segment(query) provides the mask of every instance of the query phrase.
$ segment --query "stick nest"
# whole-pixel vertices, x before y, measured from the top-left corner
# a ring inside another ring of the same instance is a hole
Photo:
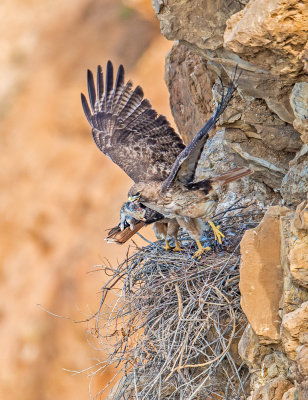
[[[191,256],[196,249],[193,241],[185,233],[180,236],[181,245],[185,248],[185,252],[167,252],[162,249],[163,241],[158,241],[138,250],[117,267],[103,266],[110,279],[102,289],[102,300],[96,316],[96,325],[94,332],[103,347],[109,354],[107,360],[99,365],[98,372],[105,372],[110,365],[118,367],[118,372],[109,383],[112,387],[117,376],[121,377],[109,395],[108,399],[116,400],[133,399],[147,400],[182,399],[188,400],[197,399],[247,399],[249,390],[249,375],[247,367],[242,363],[237,351],[237,344],[246,325],[246,319],[240,307],[239,278],[239,267],[240,257],[239,244],[245,230],[256,226],[262,217],[260,212],[247,212],[230,217],[223,217],[219,222],[226,237],[222,246],[216,247],[212,232],[208,231],[206,245],[210,245],[212,249],[197,262]],[[108,294],[115,296],[111,305],[105,301]]]

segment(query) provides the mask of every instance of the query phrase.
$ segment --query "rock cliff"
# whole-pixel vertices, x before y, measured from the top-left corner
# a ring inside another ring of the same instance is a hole
[[[305,201],[297,208],[296,212],[285,207],[274,206],[269,208],[258,228],[246,231],[241,243],[241,251],[242,255],[240,273],[241,304],[249,323],[239,343],[239,354],[251,369],[251,387],[252,391],[251,400],[264,399],[305,399],[308,393],[307,356],[308,312],[308,234],[306,222],[308,217],[307,202]]]
[[[267,210],[263,220],[258,228],[246,232],[241,243],[242,254],[240,288],[242,295],[241,304],[249,322],[239,344],[240,354],[251,370],[251,400],[275,400],[308,399],[307,339],[308,333],[308,238],[307,233],[308,215],[306,198],[308,190],[308,71],[307,66],[308,12],[306,2],[299,1],[273,0],[228,1],[200,0],[192,2],[187,0],[152,0],[153,7],[160,24],[162,34],[175,43],[166,58],[165,78],[170,92],[170,102],[175,122],[186,141],[190,140],[213,110],[209,100],[220,95],[216,76],[221,76],[225,84],[233,75],[236,65],[242,71],[238,83],[238,92],[231,104],[220,120],[221,130],[214,132],[206,145],[198,166],[198,175],[205,178],[210,170],[219,172],[236,165],[246,165],[254,170],[254,175],[222,194],[223,207],[234,199],[234,192],[239,192],[257,208]]]
[[[285,204],[294,206],[304,199],[308,189],[307,126],[307,72],[305,65],[307,34],[307,11],[303,2],[291,1],[221,1],[201,0],[196,2],[152,0],[152,4],[160,23],[162,33],[169,39],[175,41],[166,61],[166,80],[170,93],[170,101],[175,121],[187,142],[190,140],[210,113],[209,100],[212,96],[211,90],[218,75],[222,77],[225,83],[232,75],[236,66],[242,71],[238,84],[238,94],[221,120],[221,125],[225,127],[224,133],[216,140],[223,149],[224,158],[214,165],[214,169],[221,169],[221,163],[240,163],[248,165],[255,171],[253,180],[258,182],[258,190],[265,192],[264,199],[266,203],[283,200]]]

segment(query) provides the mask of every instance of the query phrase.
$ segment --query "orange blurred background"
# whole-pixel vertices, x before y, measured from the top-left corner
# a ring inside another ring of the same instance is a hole
[[[1,156],[0,182],[1,186],[0,207],[1,212],[0,335],[0,399],[46,400],[89,399],[89,378],[84,374],[74,374],[65,370],[82,371],[104,357],[103,351],[95,351],[86,340],[86,324],[75,324],[69,319],[53,317],[36,304],[40,304],[51,312],[77,320],[83,319],[96,311],[100,298],[100,289],[106,278],[103,272],[89,273],[93,266],[104,262],[106,258],[113,264],[123,259],[128,247],[108,244],[104,241],[106,230],[118,223],[120,207],[132,182],[126,175],[96,148],[80,105],[80,91],[86,92],[86,69],[95,69],[98,63],[105,65],[110,58],[116,66],[122,62],[126,68],[126,77],[141,85],[156,110],[170,118],[168,93],[164,83],[164,57],[172,45],[162,37],[149,0],[2,0],[0,6],[0,70],[1,74],[0,97]],[[98,377],[94,381],[92,389],[93,396],[103,387],[106,377]],[[137,243],[145,244],[140,238]]]

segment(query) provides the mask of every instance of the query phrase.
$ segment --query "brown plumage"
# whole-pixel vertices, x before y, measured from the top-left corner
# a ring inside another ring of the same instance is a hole
[[[124,83],[124,66],[119,67],[115,83],[113,83],[113,67],[110,61],[107,62],[105,92],[103,88],[103,81],[102,70],[99,65],[97,72],[97,94],[92,73],[88,70],[88,87],[90,108],[85,96],[81,95],[82,103],[85,114],[92,128],[92,134],[95,142],[99,149],[109,157],[127,173],[135,183],[128,193],[132,201],[136,201],[170,219],[175,219],[179,225],[185,227],[188,232],[196,241],[199,249],[196,256],[200,256],[204,250],[201,245],[200,240],[202,233],[202,221],[209,221],[214,214],[217,204],[217,187],[250,174],[252,171],[245,167],[233,169],[220,176],[195,183],[195,170],[209,132],[215,125],[219,117],[228,105],[236,86],[234,82],[229,85],[226,95],[222,94],[221,100],[214,113],[187,147],[169,124],[165,117],[157,115],[148,100],[144,99],[142,89],[138,85],[134,90],[131,82]],[[214,230],[218,240],[223,236],[219,231]]]
[[[147,99],[143,99],[142,87],[138,86],[133,90],[130,80],[124,85],[124,66],[119,67],[114,86],[113,85],[113,67],[110,60],[107,64],[105,92],[103,88],[103,81],[102,70],[99,65],[97,72],[97,95],[92,73],[88,70],[88,88],[91,111],[84,95],[82,93],[82,102],[85,114],[92,128],[92,134],[95,142],[99,149],[110,158],[135,182],[147,182],[151,180],[162,181],[167,178],[175,161],[185,146],[181,138],[175,132],[168,122],[165,117],[158,115]]]

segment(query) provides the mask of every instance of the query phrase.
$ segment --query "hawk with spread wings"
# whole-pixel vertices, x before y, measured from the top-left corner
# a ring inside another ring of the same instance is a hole
[[[141,86],[133,88],[132,81],[124,82],[124,67],[120,65],[114,82],[113,64],[108,60],[104,87],[102,67],[98,65],[96,89],[92,72],[88,70],[88,81],[89,105],[85,96],[81,93],[81,99],[85,115],[92,129],[92,136],[98,148],[123,170],[134,182],[128,194],[130,202],[142,205],[166,218],[167,224],[175,220],[179,226],[185,228],[192,238],[197,242],[198,250],[194,255],[198,259],[205,250],[200,242],[204,222],[208,222],[213,229],[216,239],[220,242],[223,235],[211,220],[217,207],[217,187],[248,175],[253,172],[245,167],[232,169],[222,175],[195,182],[195,171],[205,143],[208,138],[208,133],[215,125],[218,119],[227,106],[236,88],[234,83],[230,83],[226,95],[222,94],[220,102],[213,114],[189,145],[185,146],[181,138],[174,130],[164,116],[158,115],[144,95]]]

